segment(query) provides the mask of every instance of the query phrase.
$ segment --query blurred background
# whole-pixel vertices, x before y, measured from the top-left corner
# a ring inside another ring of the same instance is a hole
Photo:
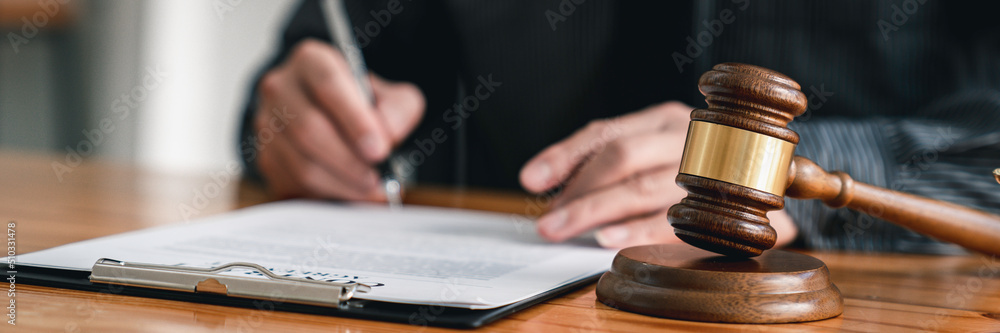
[[[104,159],[133,164],[168,173],[200,174],[225,169],[227,164],[239,161],[236,151],[239,118],[254,76],[264,63],[270,59],[282,29],[296,0],[160,0],[128,1],[104,0],[0,0],[0,30],[4,37],[0,47],[0,149],[51,153],[55,162],[70,164],[78,157],[86,159]]]

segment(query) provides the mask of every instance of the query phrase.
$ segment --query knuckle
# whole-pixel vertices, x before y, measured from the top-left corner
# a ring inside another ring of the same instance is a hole
[[[615,140],[622,137],[624,130],[622,122],[622,117],[619,116],[614,118],[608,119],[605,126],[600,134],[601,139],[606,141]]]
[[[658,116],[666,121],[673,123],[679,123],[686,124],[687,121],[690,121],[690,114],[693,110],[693,108],[681,102],[675,101],[667,103],[664,107],[658,108],[657,112]]]
[[[607,146],[619,140],[621,135],[621,129],[617,126],[618,119],[605,119],[596,122],[592,125],[589,125],[589,136],[591,137],[589,145],[594,151],[599,151],[607,148]]]
[[[598,120],[593,120],[588,123],[585,127],[585,131],[591,134],[595,134],[600,135],[608,125],[606,120],[602,119],[596,119]]]
[[[651,108],[650,113],[654,113],[659,115],[664,116],[672,115],[680,113],[686,113],[691,111],[690,107],[683,103],[678,101],[670,101],[664,103],[658,107]]]
[[[294,48],[290,56],[290,58],[296,61],[307,61],[316,57],[322,50],[325,46],[323,43],[315,39],[310,38],[302,41]]]
[[[335,73],[349,73],[350,69],[343,57],[329,45],[324,42],[313,39],[307,39],[299,44],[292,52],[290,56],[291,61],[298,66],[297,74],[306,76],[308,82],[323,84],[330,82]]]
[[[630,170],[631,161],[634,157],[633,149],[630,149],[628,144],[619,139],[608,143],[600,155],[599,162],[609,171],[616,174]]]
[[[607,145],[606,152],[610,159],[615,162],[616,165],[621,166],[627,165],[634,156],[633,149],[629,149],[632,145],[626,140],[616,140],[611,142]]]
[[[280,92],[284,84],[284,78],[279,69],[275,69],[267,72],[261,79],[258,84],[258,89],[260,96],[266,100],[277,98],[280,94]]]
[[[667,102],[663,105],[665,109],[680,109],[685,108],[685,104],[675,100],[673,100]]]

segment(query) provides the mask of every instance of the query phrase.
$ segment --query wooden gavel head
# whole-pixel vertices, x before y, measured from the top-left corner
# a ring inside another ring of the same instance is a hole
[[[789,181],[789,168],[799,135],[787,127],[788,123],[807,109],[807,98],[800,90],[799,84],[783,74],[762,67],[723,62],[701,76],[698,88],[706,98],[708,109],[697,109],[691,112],[691,121],[679,172],[676,182],[690,194],[668,210],[668,218],[678,238],[697,247],[725,255],[747,257],[756,256],[775,245],[776,233],[766,216],[767,211],[782,209],[784,205],[784,193]]]

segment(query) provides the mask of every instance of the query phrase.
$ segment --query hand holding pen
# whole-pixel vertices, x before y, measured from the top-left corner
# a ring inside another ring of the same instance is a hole
[[[403,82],[391,82],[372,74],[366,75],[371,85],[372,98],[365,97],[349,63],[338,49],[328,43],[316,40],[305,40],[298,44],[283,63],[266,73],[257,86],[259,97],[253,127],[257,147],[250,158],[256,165],[274,195],[280,198],[298,197],[377,201],[388,200],[381,174],[375,166],[387,160],[393,147],[399,144],[415,127],[423,115],[425,103],[423,95],[415,85]],[[243,146],[244,152],[254,146]]]
[[[350,21],[342,0],[324,0],[321,4],[326,17],[331,39],[341,52],[348,64],[354,77],[362,97],[368,99],[372,104],[376,103],[368,75],[368,71],[360,48],[350,27]],[[377,165],[377,169],[381,177],[381,184],[391,208],[396,209],[401,208],[402,200],[403,183],[399,171],[399,166],[393,166],[397,162],[390,154],[385,160]]]

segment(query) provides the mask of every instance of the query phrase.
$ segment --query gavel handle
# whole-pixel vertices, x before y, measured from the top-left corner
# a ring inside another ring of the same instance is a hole
[[[940,240],[954,243],[971,250],[994,255],[1000,255],[1000,216],[954,204],[890,190],[855,181],[847,174],[839,171],[828,173],[809,159],[799,156],[795,156],[789,171],[789,186],[786,191],[787,196],[800,199],[820,199],[829,206],[836,208],[845,206],[908,228],[914,231]]]

